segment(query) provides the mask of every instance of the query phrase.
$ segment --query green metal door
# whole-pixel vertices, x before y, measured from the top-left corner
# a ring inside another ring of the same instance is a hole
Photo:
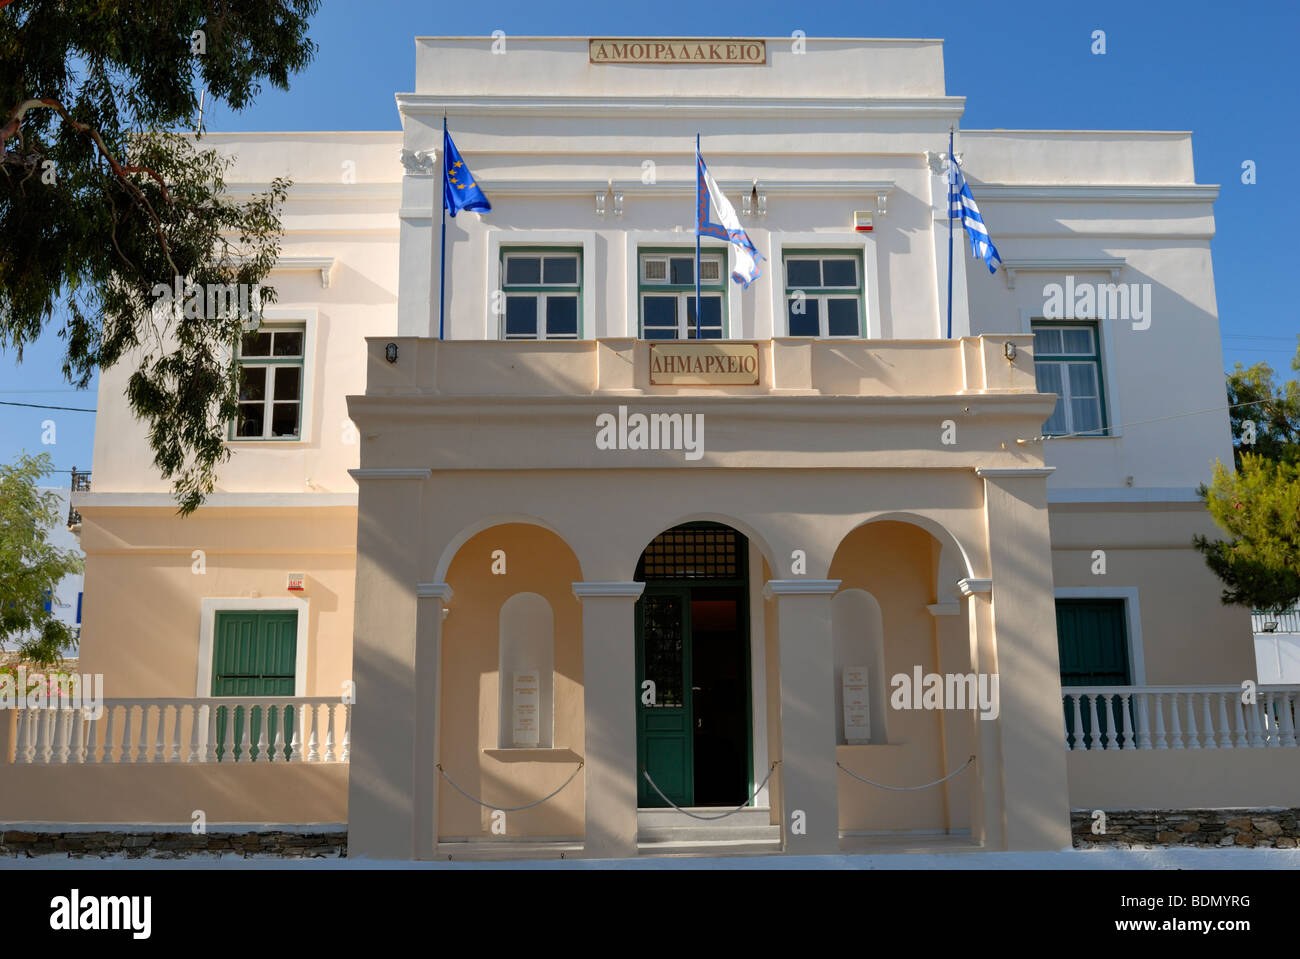
[[[637,664],[636,673],[637,690],[638,804],[643,807],[658,807],[666,805],[645,779],[642,770],[646,770],[667,797],[679,805],[691,805],[693,795],[693,739],[690,626],[690,595],[688,589],[648,586],[636,605]],[[644,685],[647,680],[654,684],[649,689]]]
[[[297,611],[219,611],[215,616],[212,695],[239,697],[293,697],[295,690]],[[245,719],[250,722],[249,735],[251,758],[257,759],[257,743],[260,737],[263,708],[250,707],[251,716],[245,717],[246,707],[235,707],[232,735],[236,758],[241,758],[238,745],[242,742]],[[219,760],[225,753],[226,708],[221,707],[217,716],[217,751]],[[279,709],[271,709],[267,735],[268,742],[275,742]],[[293,714],[290,709],[284,735],[286,757],[292,735]]]
[[[1062,686],[1128,686],[1131,682],[1125,604],[1123,599],[1058,599],[1056,603],[1061,680]],[[1123,716],[1119,700],[1117,696],[1111,700],[1112,715],[1100,712],[1098,719],[1102,741],[1109,747],[1113,733],[1123,732]],[[1087,708],[1080,708],[1084,735],[1091,737],[1091,722]],[[1065,713],[1068,735],[1074,736],[1073,708],[1067,706]]]

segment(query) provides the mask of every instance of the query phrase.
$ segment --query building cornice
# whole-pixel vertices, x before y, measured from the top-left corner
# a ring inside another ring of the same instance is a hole
[[[1213,203],[1217,198],[1220,189],[1219,185],[1107,185],[1103,184],[1081,185],[1030,185],[1020,184],[972,183],[972,190],[977,193],[979,201],[1003,202],[1170,203]]]
[[[456,96],[410,93],[398,93],[396,99],[399,111],[405,116],[443,119],[444,114],[477,117],[693,117],[759,114],[765,117],[795,117],[826,116],[910,118],[928,118],[945,122],[960,118],[965,108],[965,97],[873,98],[787,98],[734,96],[634,97],[614,96],[603,98],[568,96]]]
[[[208,495],[198,510],[236,508],[356,508],[358,500],[357,492],[216,492]],[[161,492],[87,492],[74,494],[72,501],[77,510],[147,508],[165,508],[173,510],[179,508],[173,494]]]

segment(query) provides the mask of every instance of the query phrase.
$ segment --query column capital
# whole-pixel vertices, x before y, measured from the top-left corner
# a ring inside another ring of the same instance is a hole
[[[601,581],[573,582],[572,589],[575,596],[580,599],[591,598],[639,598],[645,588],[645,582]]]
[[[964,596],[970,596],[977,593],[991,593],[992,589],[992,579],[988,578],[964,578],[958,581],[958,585],[961,591]]]
[[[441,600],[445,606],[452,598],[454,593],[450,585],[444,582],[435,582],[431,583],[417,583],[416,588],[417,599],[425,599],[432,598]]]
[[[774,579],[766,582],[763,589],[763,598],[771,598],[775,596],[798,595],[827,595],[835,593],[841,584],[841,580],[795,579],[788,579],[778,580]]]

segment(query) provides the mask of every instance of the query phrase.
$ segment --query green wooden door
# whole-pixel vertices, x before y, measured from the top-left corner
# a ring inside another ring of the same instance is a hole
[[[641,774],[645,769],[665,795],[677,805],[691,805],[693,797],[693,739],[690,626],[690,595],[688,589],[648,586],[636,605],[637,665],[636,671],[637,697],[638,805],[645,807],[661,807],[666,805]],[[653,682],[653,702],[649,702],[643,683],[647,680]]]
[[[1058,599],[1056,603],[1061,680],[1062,686],[1128,686],[1131,682],[1125,603],[1123,599]],[[1102,743],[1112,746],[1112,736],[1123,731],[1123,716],[1117,696],[1111,700],[1111,715],[1101,712],[1098,717]],[[1073,744],[1075,733],[1072,706],[1066,706],[1065,713],[1067,731]],[[1088,708],[1080,706],[1084,736],[1091,737],[1091,722]]]
[[[212,693],[213,697],[293,697],[295,690],[297,611],[218,611],[215,618]],[[239,749],[246,719],[250,724],[249,737],[251,758],[257,759],[257,743],[260,737],[263,707],[235,707],[231,740],[235,747],[235,758],[242,759]],[[225,755],[226,709],[221,707],[217,717],[217,750],[219,760]],[[267,731],[268,742],[275,742],[281,704],[277,703],[269,712],[270,720]],[[290,752],[288,744],[292,737],[293,711],[288,710],[284,737],[286,757]]]

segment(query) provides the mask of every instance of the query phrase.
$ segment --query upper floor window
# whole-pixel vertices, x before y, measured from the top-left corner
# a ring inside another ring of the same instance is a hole
[[[816,252],[789,251],[784,256],[788,335],[814,337],[858,337],[863,335],[862,319],[864,306],[861,257],[859,253],[834,251]]]
[[[564,249],[503,250],[502,267],[504,306],[502,338],[507,340],[532,339],[576,339],[580,337],[579,320],[581,309],[581,251]]]
[[[652,250],[640,252],[638,291],[641,315],[641,336],[646,339],[696,339],[695,252],[683,250]],[[701,253],[700,266],[700,314],[699,335],[700,339],[719,339],[724,337],[726,309],[725,284],[726,268],[725,253]]]
[[[243,336],[237,350],[240,369],[239,414],[232,428],[232,438],[242,440],[291,440],[300,438],[304,366],[305,326],[264,326]]]
[[[1101,435],[1107,426],[1102,388],[1102,375],[1097,324],[1090,322],[1036,322],[1031,325],[1034,337],[1036,383],[1039,392],[1058,394],[1057,406],[1043,428],[1044,435],[1086,434]]]

